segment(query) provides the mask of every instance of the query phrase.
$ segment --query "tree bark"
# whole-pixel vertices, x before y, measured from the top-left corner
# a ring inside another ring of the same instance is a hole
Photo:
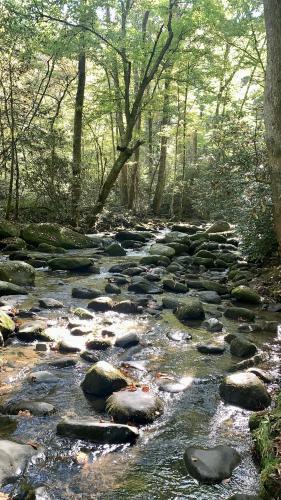
[[[164,86],[164,96],[162,118],[161,128],[162,132],[160,150],[160,157],[158,173],[157,183],[153,201],[153,213],[158,214],[161,208],[163,196],[163,193],[165,185],[166,171],[167,147],[168,137],[165,128],[169,123],[169,85],[170,83],[168,79],[166,78]]]
[[[269,156],[272,194],[273,212],[275,230],[279,247],[279,254],[281,254],[281,5],[280,0],[264,0],[264,9],[267,38],[267,65],[264,110],[266,133],[266,139]]]

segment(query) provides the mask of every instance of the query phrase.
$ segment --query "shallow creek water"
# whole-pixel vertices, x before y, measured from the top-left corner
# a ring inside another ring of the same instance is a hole
[[[42,446],[42,453],[30,465],[24,477],[32,487],[44,486],[48,495],[45,499],[95,499],[110,500],[133,499],[184,499],[213,500],[226,499],[234,493],[257,493],[259,488],[259,476],[251,456],[251,440],[248,428],[249,412],[233,406],[225,405],[220,399],[218,389],[220,379],[229,367],[237,362],[227,351],[221,356],[200,354],[196,349],[196,343],[216,338],[223,338],[226,332],[237,332],[237,323],[223,319],[226,330],[222,333],[209,333],[199,326],[187,326],[177,321],[172,311],[163,310],[160,317],[145,315],[125,315],[109,312],[95,314],[94,327],[105,328],[110,323],[110,329],[118,333],[134,331],[149,345],[133,355],[132,359],[145,361],[145,371],[131,371],[133,377],[157,391],[156,373],[161,372],[180,377],[188,377],[189,387],[183,392],[178,394],[158,393],[165,403],[165,412],[154,424],[142,428],[141,437],[134,446],[98,446],[85,441],[61,438],[56,435],[56,424],[65,415],[108,417],[96,402],[86,399],[79,385],[90,365],[77,356],[77,366],[60,369],[48,366],[48,362],[63,355],[50,350],[31,357],[29,364],[16,372],[7,373],[7,383],[14,384],[15,388],[9,395],[9,399],[32,399],[45,401],[56,406],[56,414],[46,417],[19,416],[17,428],[7,438],[25,442],[32,441]],[[99,261],[101,274],[75,275],[43,269],[37,271],[36,287],[28,296],[11,298],[14,304],[24,309],[37,304],[40,297],[52,297],[63,302],[64,308],[55,311],[43,310],[39,315],[48,317],[59,329],[59,335],[71,337],[65,328],[70,307],[85,307],[89,301],[71,298],[72,286],[91,286],[104,290],[109,267],[116,263],[137,260],[148,251],[144,248],[121,258],[102,256]],[[202,485],[186,473],[183,458],[184,449],[191,445],[213,446],[218,444],[227,444],[236,448],[242,456],[242,462],[235,470],[230,480],[217,485]],[[280,350],[277,335],[267,332],[257,332],[249,336],[263,352],[265,359],[259,366],[274,374],[278,367],[278,354]],[[24,379],[33,370],[51,370],[58,378],[58,384],[31,384]],[[114,348],[101,353],[100,357],[118,366],[126,350]],[[167,333],[175,329],[192,333],[192,340],[188,342],[175,342],[167,339]],[[5,348],[2,353],[4,361],[14,353],[23,353],[31,347],[15,341],[12,345]],[[258,318],[279,319],[280,315],[258,310]],[[13,494],[18,484],[3,486],[1,492]],[[123,287],[121,298],[132,298],[132,294]],[[93,251],[87,250],[69,254],[93,255]],[[211,312],[216,310],[217,306],[205,304],[205,310]],[[84,337],[77,337],[75,341],[83,347]],[[184,294],[177,294],[177,298],[184,299]],[[162,295],[157,295],[157,301],[161,302]]]

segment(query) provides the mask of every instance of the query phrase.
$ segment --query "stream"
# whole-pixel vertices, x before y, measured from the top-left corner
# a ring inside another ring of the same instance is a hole
[[[56,426],[63,416],[94,416],[98,419],[109,419],[103,408],[97,401],[85,397],[80,385],[90,364],[76,354],[62,354],[49,348],[44,352],[36,351],[36,341],[33,345],[18,341],[15,336],[11,344],[2,349],[1,356],[3,360],[14,360],[31,351],[30,362],[15,370],[7,371],[6,383],[14,387],[8,395],[9,400],[32,399],[51,403],[57,409],[53,415],[41,417],[18,415],[16,429],[3,429],[0,437],[22,442],[32,442],[40,445],[40,454],[31,461],[24,475],[24,480],[34,488],[44,487],[36,498],[59,500],[82,499],[119,500],[123,499],[158,500],[165,499],[213,500],[226,499],[235,493],[257,494],[259,490],[259,475],[251,454],[251,438],[248,426],[250,412],[224,403],[220,397],[218,388],[224,374],[240,360],[233,358],[228,349],[221,355],[201,354],[196,348],[196,344],[214,339],[222,341],[226,333],[237,333],[237,322],[221,317],[225,329],[218,333],[207,332],[200,322],[187,325],[179,321],[170,309],[159,310],[163,297],[175,297],[174,293],[154,294],[150,314],[121,314],[111,311],[95,313],[94,320],[84,321],[85,325],[92,324],[98,329],[108,328],[115,333],[137,332],[143,344],[139,349],[125,349],[114,347],[97,353],[100,358],[117,366],[128,361],[139,361],[138,369],[126,367],[131,376],[157,393],[164,403],[164,413],[152,424],[142,427],[140,437],[134,445],[97,445],[87,441],[59,437],[56,433]],[[140,258],[148,254],[150,245],[170,231],[166,229],[154,233],[154,238],[138,250],[129,250],[125,257],[111,257],[97,254],[101,274],[73,274],[41,268],[37,269],[36,286],[27,296],[9,296],[9,304],[25,309],[38,305],[38,298],[47,297],[61,301],[65,307],[58,309],[43,309],[37,314],[47,318],[51,327],[57,331],[58,338],[71,340],[84,350],[86,336],[73,337],[67,328],[68,318],[73,316],[69,311],[76,307],[86,308],[90,299],[76,299],[71,296],[73,286],[93,287],[102,291],[112,274],[108,271],[112,265],[127,262],[139,262]],[[229,479],[214,485],[201,484],[187,473],[183,459],[184,449],[190,445],[207,447],[220,444],[229,445],[237,449],[243,459]],[[280,344],[277,333],[259,331],[251,333],[251,338],[263,355],[262,362],[258,365],[276,380],[279,370]],[[157,377],[162,373],[185,380],[187,389],[175,394],[158,390]],[[53,384],[31,384],[26,378],[29,373],[42,370],[52,372],[58,381]],[[48,363],[64,356],[77,358],[76,366],[57,368]],[[249,306],[256,311],[258,319],[279,321],[281,313],[271,313],[259,307]],[[14,497],[23,481],[21,476],[17,481],[4,485],[0,491]],[[219,305],[204,303],[204,308],[210,318],[230,302],[226,299]],[[177,331],[192,334],[190,341],[173,341],[166,334]],[[198,277],[222,279],[227,271],[207,271],[198,271]],[[121,286],[122,294],[111,298],[118,300],[141,297],[127,290],[127,286]],[[95,256],[93,249],[68,251],[67,255]],[[177,300],[183,300],[189,293],[176,294]],[[20,322],[30,321],[30,317]]]

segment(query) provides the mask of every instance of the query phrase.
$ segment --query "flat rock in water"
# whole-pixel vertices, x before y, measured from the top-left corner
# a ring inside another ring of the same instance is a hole
[[[220,296],[216,291],[211,291],[211,290],[209,291],[199,291],[198,294],[199,298],[204,302],[214,304],[220,304],[222,300]]]
[[[98,290],[93,288],[79,287],[73,287],[72,292],[72,297],[76,298],[85,299],[94,299],[101,296],[102,295],[101,291]]]
[[[27,291],[21,286],[8,282],[4,281],[0,281],[0,296],[13,295],[26,295],[27,293]]]
[[[218,483],[226,479],[230,478],[234,468],[238,466],[241,461],[241,458],[238,452],[234,449],[228,446],[223,446],[221,445],[216,447],[208,449],[190,447],[185,450],[184,456],[184,460],[187,470],[190,474],[192,476],[202,483]]]
[[[74,359],[70,357],[62,357],[55,360],[52,360],[48,362],[48,365],[51,366],[58,368],[64,368],[74,366],[77,364],[77,359]]]
[[[65,340],[67,339],[59,341],[58,346],[58,348],[59,352],[66,353],[76,353],[81,351],[81,347],[80,347],[73,341],[72,343],[71,340]]]
[[[88,303],[88,308],[94,311],[99,312],[103,312],[111,310],[113,307],[113,300],[109,297],[99,297],[95,299]]]
[[[37,416],[43,416],[53,414],[56,408],[51,404],[44,402],[28,400],[18,400],[20,401],[8,402],[4,407],[4,412],[9,414],[16,415],[21,411],[25,411],[25,410],[29,411],[32,415]]]
[[[106,408],[109,414],[113,417],[115,421],[123,423],[130,422],[141,424],[151,423],[163,413],[163,405],[161,400],[156,396],[149,392],[145,392],[140,389],[137,389],[133,391],[127,390],[115,392],[108,398]]]
[[[82,308],[77,308],[73,310],[73,314],[77,316],[82,320],[93,319],[94,315],[86,309]]]
[[[178,342],[187,341],[191,340],[192,339],[192,335],[186,332],[184,332],[179,330],[177,331],[172,331],[167,333],[167,336],[170,340]]]
[[[127,348],[137,345],[140,341],[140,340],[137,334],[135,333],[130,333],[126,334],[117,338],[115,342],[115,345],[116,347]]]
[[[31,446],[22,444],[7,440],[0,440],[0,483],[7,480],[15,478],[23,473],[29,461],[36,453],[35,449]]]
[[[106,444],[133,443],[138,438],[139,434],[138,429],[132,426],[113,423],[111,422],[100,422],[91,417],[87,417],[83,418],[66,418],[57,424],[57,434],[66,437],[81,439],[86,439],[92,442]]]
[[[225,346],[223,345],[209,343],[207,344],[201,344],[197,345],[197,349],[200,353],[205,354],[210,354],[219,355],[224,353],[225,351]]]
[[[204,321],[202,324],[202,326],[206,328],[208,331],[213,332],[218,332],[222,331],[224,324],[221,322],[216,318],[209,318],[209,319]]]
[[[40,371],[36,372],[33,372],[27,377],[30,383],[43,383],[47,384],[56,383],[60,380],[50,372],[46,371]]]
[[[37,302],[39,302],[39,306],[45,308],[61,308],[63,307],[63,303],[55,299],[51,298],[42,298]]]

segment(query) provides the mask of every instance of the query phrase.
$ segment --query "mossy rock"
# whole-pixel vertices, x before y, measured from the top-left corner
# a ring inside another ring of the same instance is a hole
[[[111,364],[104,361],[99,361],[92,366],[87,372],[81,386],[84,392],[88,394],[92,394],[98,397],[104,397],[109,395],[116,391],[118,391],[128,385],[128,381],[121,371],[116,368]]]
[[[216,255],[208,250],[202,249],[195,254],[195,257],[211,259],[213,260],[216,259]]]
[[[1,220],[3,221],[0,221],[0,239],[2,239],[10,237],[15,237],[19,236],[20,232],[19,228],[17,225],[5,220]]]
[[[32,223],[24,227],[21,231],[20,236],[28,243],[34,245],[38,245],[41,243],[46,243],[56,247],[61,247],[65,249],[92,248],[98,245],[95,241],[89,237],[81,234],[71,229],[60,226],[57,224],[44,223],[36,224]]]
[[[3,334],[4,338],[6,337],[15,331],[15,325],[14,321],[10,318],[10,316],[3,311],[0,311],[0,332]]]
[[[57,270],[78,271],[93,271],[93,263],[92,259],[85,257],[57,257],[48,261],[48,266],[53,270]]]
[[[207,233],[203,232],[199,233],[197,233],[190,236],[190,241],[195,242],[207,241],[208,240],[208,236]]]
[[[57,434],[65,437],[79,439],[85,439],[95,443],[110,444],[119,444],[128,442],[132,443],[139,437],[139,431],[135,427],[108,422],[101,422],[91,417],[85,417],[83,418],[66,418],[58,423],[57,428]]]
[[[40,243],[38,246],[38,250],[39,252],[50,253],[59,253],[63,254],[67,251],[63,248],[61,247],[56,247],[56,246],[45,243]]]
[[[222,243],[226,243],[227,241],[227,240],[226,236],[218,233],[219,234],[213,233],[209,233],[208,236],[208,240],[213,242]]]
[[[157,243],[151,246],[149,251],[151,255],[156,255],[165,256],[170,258],[174,256],[176,252],[175,251],[173,248],[167,245],[161,244],[157,244]]]
[[[234,320],[254,321],[255,319],[255,313],[249,309],[237,307],[230,307],[225,310],[224,315],[227,318]]]
[[[140,264],[143,265],[152,265],[168,266],[170,263],[170,258],[166,256],[162,255],[149,255],[151,256],[146,256],[142,258],[141,257]]]
[[[105,248],[105,251],[108,255],[113,256],[124,256],[126,255],[126,251],[122,246],[117,243],[113,243],[111,244]]]
[[[231,227],[229,223],[225,221],[217,221],[212,224],[212,226],[206,231],[209,233],[219,233],[231,230]]]
[[[20,286],[34,285],[36,272],[34,268],[29,264],[25,262],[19,261],[6,261],[0,263],[0,280],[13,283]]]
[[[27,291],[22,287],[9,282],[4,281],[0,281],[0,296],[13,295],[23,295],[27,294]]]
[[[245,303],[254,304],[259,304],[261,300],[259,294],[249,287],[241,285],[233,289],[231,292],[232,297],[236,299],[237,301]]]
[[[17,237],[11,237],[1,240],[1,247],[4,246],[4,252],[9,252],[25,250],[27,246],[26,242],[21,238]]]
[[[205,319],[205,314],[202,303],[201,302],[198,298],[193,297],[188,299],[187,299],[184,304],[181,304],[178,308],[175,313],[176,317],[181,321],[186,321],[201,320]]]
[[[231,341],[230,346],[230,353],[234,356],[243,358],[247,358],[251,357],[255,355],[257,351],[257,348],[255,344],[244,339],[239,337],[236,337]]]
[[[210,268],[214,267],[214,263],[213,259],[200,257],[194,257],[193,260],[193,264],[197,266],[201,266],[200,265],[207,267],[205,268]]]

